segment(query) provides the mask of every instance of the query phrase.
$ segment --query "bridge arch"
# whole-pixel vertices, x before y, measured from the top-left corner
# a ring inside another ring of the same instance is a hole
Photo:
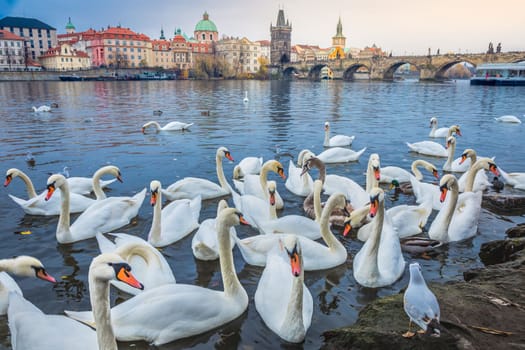
[[[445,74],[449,68],[450,69],[453,66],[459,63],[464,62],[468,63],[473,66],[475,67],[478,65],[464,58],[457,58],[440,66],[435,72],[434,77],[435,80],[446,80]]]
[[[300,72],[299,72],[297,68],[293,66],[288,66],[283,72],[283,77],[286,79],[290,79],[295,76],[299,75]]]
[[[322,68],[329,66],[326,64],[315,64],[310,70],[308,74],[308,78],[311,80],[320,80],[320,75]]]
[[[362,68],[362,67],[366,68],[370,73],[370,67],[364,64],[360,63],[355,63],[346,68],[343,74],[343,80],[348,81],[353,81],[354,79],[354,73],[356,73],[358,69]]]
[[[394,79],[394,73],[402,66],[406,64],[409,64],[417,68],[418,71],[421,71],[420,67],[416,64],[407,60],[401,60],[403,61],[399,61],[395,62],[388,66],[388,68],[384,70],[383,76],[383,80],[393,81]]]

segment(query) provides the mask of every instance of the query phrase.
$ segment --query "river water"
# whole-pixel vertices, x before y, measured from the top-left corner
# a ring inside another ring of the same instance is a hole
[[[409,169],[411,162],[418,158],[430,159],[440,170],[446,159],[423,157],[409,152],[405,142],[428,140],[430,116],[437,115],[441,127],[460,123],[463,135],[457,139],[456,158],[466,148],[473,148],[483,156],[496,156],[496,164],[508,172],[525,170],[524,124],[519,125],[498,123],[492,118],[509,114],[525,119],[525,89],[518,87],[474,87],[463,81],[439,84],[420,83],[416,81],[385,82],[229,81],[206,82],[194,81],[145,81],[137,82],[0,82],[0,130],[2,171],[15,167],[27,172],[39,193],[44,190],[49,173],[60,172],[67,165],[71,176],[91,176],[101,165],[114,164],[121,169],[124,182],[111,185],[110,195],[131,195],[148,186],[151,180],[160,180],[164,186],[187,176],[203,177],[216,181],[214,156],[219,145],[228,147],[236,162],[224,162],[225,173],[230,181],[234,165],[246,156],[261,156],[266,160],[273,158],[281,160],[287,173],[289,154],[295,156],[305,147],[319,154],[323,150],[324,122],[331,122],[332,133],[356,135],[352,149],[368,148],[358,162],[327,166],[328,173],[349,176],[364,186],[367,161],[370,153],[379,153],[382,166],[395,165]],[[95,238],[68,245],[59,245],[54,237],[58,217],[27,216],[6,194],[27,197],[22,181],[15,179],[10,186],[1,190],[0,223],[2,258],[25,254],[38,257],[58,282],[55,286],[33,279],[16,278],[26,298],[47,313],[89,309],[87,274],[91,259],[99,253]],[[352,258],[363,245],[334,231],[349,252],[347,263],[334,269],[306,273],[305,281],[314,298],[313,320],[304,343],[296,347],[319,348],[324,331],[354,323],[364,305],[379,297],[400,292],[408,283],[408,268],[400,280],[388,287],[377,289],[362,288],[355,282],[352,272]],[[256,311],[253,298],[262,269],[245,264],[238,250],[234,249],[235,266],[241,282],[250,297],[249,309],[238,319],[213,331],[165,345],[161,349],[201,348],[242,349],[290,347],[266,327]],[[482,209],[478,234],[472,239],[447,245],[430,261],[405,254],[406,262],[419,261],[427,280],[442,282],[461,279],[463,270],[481,266],[478,255],[480,245],[485,241],[503,238],[505,229],[525,221],[525,216],[504,216]],[[194,284],[214,289],[222,289],[218,262],[200,262],[192,257],[190,236],[162,250],[173,270],[178,283]],[[163,124],[175,120],[194,123],[189,132],[141,134],[141,125],[150,120],[156,120]],[[146,238],[153,217],[148,196],[137,217],[131,225],[118,230]],[[272,175],[286,203],[281,215],[302,213],[302,199],[287,191],[282,180]],[[0,317],[0,349],[10,349],[10,340],[6,317]],[[217,200],[203,202],[199,221],[215,216]],[[60,106],[51,113],[33,114],[31,107],[55,102]],[[414,202],[411,197],[390,195],[386,206]],[[119,343],[119,349],[149,349],[145,342]],[[126,294],[111,290],[111,304],[129,298]],[[241,237],[254,234],[250,228],[237,228]],[[28,151],[34,156],[35,165],[25,162]],[[162,116],[153,117],[153,110],[163,110]],[[244,91],[248,91],[249,103],[243,103]],[[31,235],[15,234],[30,229]]]

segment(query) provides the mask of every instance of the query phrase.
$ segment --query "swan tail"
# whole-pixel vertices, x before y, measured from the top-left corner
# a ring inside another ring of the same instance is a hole
[[[70,311],[66,310],[64,311],[66,315],[67,316],[75,320],[85,324],[93,328],[96,328],[96,326],[93,315],[92,311],[81,311],[79,312],[75,311]]]
[[[366,151],[367,147],[364,147],[364,148],[357,152],[358,153],[358,157],[359,157]]]
[[[103,188],[108,186],[117,180],[116,178],[115,179],[105,180],[101,180],[100,182],[102,188],[103,186]]]
[[[183,128],[183,130],[189,129],[193,124],[194,126],[194,123],[190,123],[186,124]]]
[[[199,259],[200,260],[206,260],[204,261],[214,260],[218,258],[218,254],[212,249],[204,243],[203,242],[199,242],[194,246],[193,251],[195,258]]]
[[[111,252],[115,250],[115,244],[101,233],[97,233],[96,235],[96,239],[101,253],[106,253]]]
[[[10,194],[7,195],[14,201],[14,202],[20,206],[24,207],[25,206],[27,201],[23,199],[16,197]]]

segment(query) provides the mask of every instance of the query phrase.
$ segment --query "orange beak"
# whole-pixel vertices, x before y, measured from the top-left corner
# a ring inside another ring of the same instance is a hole
[[[490,171],[496,176],[500,176],[500,174],[498,170],[496,165],[492,163],[490,163],[489,168]]]
[[[248,221],[241,215],[240,214],[239,219],[240,223],[243,225],[250,225]]]
[[[440,189],[441,193],[440,198],[440,202],[444,202],[445,199],[448,191],[448,188],[446,186],[442,186]]]
[[[458,136],[462,136],[461,132],[458,128],[456,132],[456,133]]]
[[[301,272],[301,269],[300,258],[296,250],[294,249],[292,253],[288,252],[288,253],[290,257],[290,262],[291,266],[292,274],[296,277],[300,276]]]
[[[346,237],[349,233],[351,231],[352,227],[350,223],[351,222],[347,222],[344,227],[343,236]]]
[[[378,206],[379,202],[377,198],[375,198],[371,200],[369,213],[372,218],[377,214]]]
[[[38,268],[36,271],[36,277],[43,280],[48,281],[52,283],[56,283],[56,282],[55,278],[54,278],[46,272],[44,268]]]
[[[275,191],[270,191],[269,194],[269,199],[270,205],[274,206],[276,202],[275,197]]]
[[[151,196],[150,202],[151,206],[154,206],[156,204],[157,200],[157,191],[152,191]]]
[[[466,154],[462,154],[461,157],[461,161],[460,159],[459,164],[461,164],[467,159],[467,155]]]
[[[433,176],[437,179],[439,179],[439,174],[437,170],[435,168],[433,171]]]
[[[55,186],[54,183],[49,185],[48,184],[47,189],[48,191],[45,198],[45,201],[48,201],[50,199],[53,194],[55,190]]]
[[[127,270],[125,266],[121,267],[117,274],[116,278],[120,281],[121,281],[133,287],[138,289],[143,290],[144,288],[143,284],[138,281],[133,275],[130,271],[129,267],[129,265]]]
[[[231,156],[230,152],[226,151],[228,152],[225,152],[225,156],[228,160],[233,161],[234,161],[233,157]]]
[[[379,181],[380,179],[380,169],[378,168],[374,168],[374,173],[375,179]]]
[[[4,187],[7,187],[10,183],[12,181],[12,177],[11,175],[7,175],[4,183]]]
[[[278,173],[284,181],[286,179],[286,175],[284,173],[284,169],[280,167],[278,169]]]
[[[123,180],[121,174],[119,173],[116,178],[120,183],[123,183]]]

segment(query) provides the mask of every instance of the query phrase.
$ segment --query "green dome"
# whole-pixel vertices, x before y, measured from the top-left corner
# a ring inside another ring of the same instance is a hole
[[[210,20],[207,12],[205,12],[203,16],[203,19],[196,24],[194,32],[198,32],[206,31],[211,32],[218,32],[216,25]]]
[[[75,26],[72,24],[70,16],[69,19],[68,23],[67,23],[65,28],[68,29],[75,29]]]

